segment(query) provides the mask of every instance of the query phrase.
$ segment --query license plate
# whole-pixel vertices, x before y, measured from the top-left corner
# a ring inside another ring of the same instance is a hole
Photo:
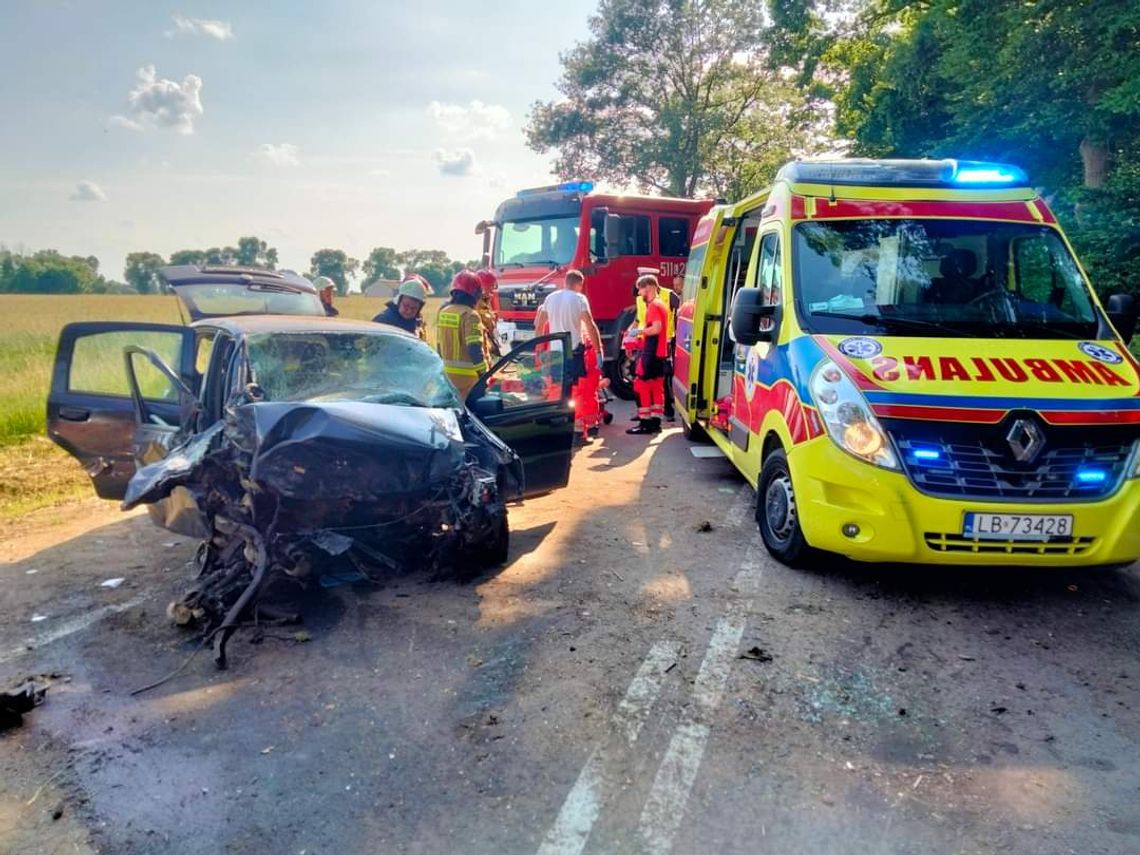
[[[976,512],[967,512],[965,516],[963,531],[964,536],[977,539],[993,539],[1027,541],[1044,541],[1056,537],[1073,537],[1073,516],[1064,514],[1047,515],[1043,514],[999,514]]]

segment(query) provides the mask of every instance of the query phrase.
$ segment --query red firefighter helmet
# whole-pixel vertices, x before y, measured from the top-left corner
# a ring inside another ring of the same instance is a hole
[[[460,270],[454,276],[450,285],[450,289],[451,293],[460,292],[473,297],[478,297],[482,291],[482,286],[476,275],[471,270]]]
[[[477,270],[474,274],[480,285],[484,293],[488,296],[497,289],[497,278],[492,270],[484,268]]]

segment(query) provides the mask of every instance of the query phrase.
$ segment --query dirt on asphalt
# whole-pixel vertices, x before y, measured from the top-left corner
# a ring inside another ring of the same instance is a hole
[[[619,421],[600,442],[577,453],[570,487],[511,510],[512,542],[508,565],[467,585],[406,575],[379,587],[349,586],[318,592],[308,601],[304,628],[275,628],[257,642],[248,630],[231,642],[231,669],[219,673],[203,653],[167,684],[136,697],[129,693],[186,663],[196,639],[169,625],[163,610],[185,588],[194,544],[95,500],[38,513],[0,530],[0,687],[36,674],[49,686],[45,703],[0,739],[0,850],[7,852],[392,852],[405,853],[663,852],[1131,852],[1140,849],[1140,575],[1136,569],[1078,571],[949,570],[855,565],[839,559],[813,571],[793,571],[767,559],[752,523],[752,492],[723,459],[695,459],[678,430],[647,440],[622,434]],[[654,650],[668,655],[647,672]]]

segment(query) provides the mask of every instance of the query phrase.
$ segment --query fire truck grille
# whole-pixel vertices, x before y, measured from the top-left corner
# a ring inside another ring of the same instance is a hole
[[[1114,493],[1124,478],[1136,447],[1135,432],[1115,426],[1070,428],[1039,425],[1043,443],[1028,461],[1017,461],[1015,446],[1008,441],[1013,415],[1001,425],[989,428],[967,425],[891,421],[886,426],[895,443],[907,475],[916,488],[929,495],[952,498],[972,498],[994,501],[1096,501]]]

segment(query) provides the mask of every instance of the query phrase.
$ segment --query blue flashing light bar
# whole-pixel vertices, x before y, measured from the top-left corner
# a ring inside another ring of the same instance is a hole
[[[1028,183],[1028,179],[1023,170],[1015,166],[1003,164],[966,161],[957,161],[955,165],[952,179],[955,183],[973,185],[1024,185]]]
[[[1100,469],[1079,469],[1076,475],[1077,482],[1087,485],[1096,485],[1105,483],[1108,478],[1108,473]]]
[[[588,193],[592,191],[594,187],[594,183],[590,181],[572,181],[559,184],[525,189],[518,191],[517,197],[522,198],[528,196],[556,192],[575,192]]]
[[[951,159],[892,159],[880,160],[860,158],[829,160],[803,160],[785,164],[777,174],[777,180],[825,185],[850,186],[943,187],[969,189],[1029,187],[1028,177],[1022,169],[1014,165],[979,161],[962,161]]]
[[[940,451],[935,449],[917,448],[913,450],[913,456],[917,461],[926,462],[932,462],[940,460],[942,455]]]

